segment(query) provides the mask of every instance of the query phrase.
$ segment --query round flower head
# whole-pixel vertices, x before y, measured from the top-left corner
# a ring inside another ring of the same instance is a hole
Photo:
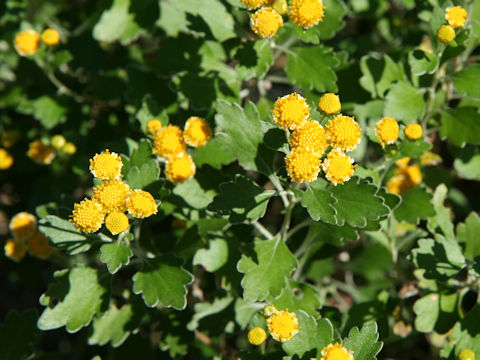
[[[404,131],[405,134],[408,139],[412,140],[416,140],[421,138],[423,134],[423,132],[422,127],[418,124],[413,123],[408,125],[407,126]]]
[[[310,108],[306,102],[306,99],[296,93],[293,93],[277,99],[274,105],[272,112],[275,123],[285,130],[289,129],[292,130],[302,127],[306,122],[310,115]]]
[[[269,304],[264,307],[263,314],[264,317],[267,318],[271,316],[275,313],[279,311],[278,310],[273,304]]]
[[[331,93],[326,93],[320,97],[318,105],[321,112],[322,112],[327,115],[332,115],[337,113],[340,112],[341,108],[341,104],[339,96],[335,94]]]
[[[301,148],[313,151],[319,157],[323,155],[327,147],[327,140],[324,129],[318,122],[309,120],[303,127],[296,130],[291,135],[289,140],[291,149],[294,150]]]
[[[181,129],[177,126],[173,125],[168,125],[162,128],[159,132],[155,134],[154,139],[154,144],[153,153],[159,156],[167,158],[171,156],[179,154],[186,151],[186,145],[183,137],[183,133]]]
[[[420,162],[422,166],[435,166],[439,164],[443,161],[440,155],[429,151],[426,151],[420,158]]]
[[[323,163],[322,167],[325,173],[325,176],[332,184],[337,185],[338,183],[342,184],[347,181],[353,176],[356,165],[353,165],[354,160],[350,157],[344,153],[337,149],[330,151]]]
[[[0,148],[0,170],[5,170],[9,168],[13,165],[14,159],[12,155],[7,151],[4,149]]]
[[[9,224],[9,228],[15,238],[22,239],[24,240],[32,236],[35,232],[37,228],[37,219],[34,215],[27,212],[21,212],[13,216]]]
[[[404,175],[395,175],[387,181],[386,186],[387,191],[391,193],[400,195],[408,191],[414,187],[414,184]]]
[[[378,121],[375,127],[375,131],[376,135],[380,142],[383,148],[387,144],[392,144],[398,139],[399,131],[399,127],[398,122],[394,119],[390,117],[385,117]]]
[[[293,0],[290,2],[289,13],[289,18],[297,25],[306,29],[318,24],[323,19],[325,6],[323,4],[321,0]]]
[[[61,151],[65,153],[66,154],[71,155],[75,154],[77,149],[76,148],[75,144],[71,143],[72,142],[68,142],[62,147]]]
[[[124,212],[126,211],[126,200],[130,192],[130,188],[127,184],[120,180],[110,180],[103,183],[95,187],[94,192],[93,199],[102,205],[104,209],[107,213],[115,211]]]
[[[183,135],[185,142],[189,145],[193,147],[202,147],[211,139],[212,135],[212,131],[210,127],[207,122],[203,119],[199,117],[190,117],[185,124]]]
[[[162,124],[160,120],[155,119],[151,119],[153,120],[148,121],[147,126],[146,124],[147,133],[154,135],[158,133],[162,128]]]
[[[251,15],[250,20],[250,26],[252,30],[259,36],[263,38],[273,37],[277,32],[279,28],[283,26],[283,18],[277,11],[272,8],[262,8]]]
[[[289,176],[293,181],[302,182],[310,182],[316,180],[320,171],[321,161],[319,156],[312,151],[303,148],[299,148],[294,150],[289,154],[285,157],[286,167],[287,172]]]
[[[50,239],[38,230],[32,237],[28,239],[28,246],[30,254],[41,259],[45,259],[49,258],[53,251],[53,248],[49,244]]]
[[[50,146],[46,145],[40,140],[36,140],[29,144],[29,149],[26,155],[36,162],[45,165],[51,164],[55,157],[54,149]]]
[[[459,360],[475,360],[475,354],[472,350],[468,349],[462,349],[459,354],[458,357]]]
[[[133,216],[137,218],[145,218],[157,213],[157,206],[153,197],[149,192],[141,190],[135,190],[130,192],[130,194],[127,200],[127,209],[129,213]]]
[[[288,312],[289,311],[279,311],[275,313],[266,319],[269,331],[273,338],[278,341],[284,342],[290,339],[300,330],[298,324],[298,320],[295,313]]]
[[[195,175],[196,169],[195,163],[190,155],[184,153],[170,158],[169,159],[166,166],[165,172],[167,179],[174,183],[180,183],[185,181],[189,179]]]
[[[14,43],[15,48],[19,55],[24,56],[32,55],[36,53],[39,49],[40,36],[36,31],[30,30],[26,30],[17,34]]]
[[[446,9],[445,18],[447,20],[448,24],[454,28],[462,28],[464,25],[466,21],[467,16],[467,12],[463,7],[459,6],[453,6],[455,7],[450,7]]]
[[[354,357],[351,350],[347,350],[344,346],[339,343],[333,343],[335,344],[330,344],[323,349],[322,348],[321,355],[322,355],[321,360],[354,360]]]
[[[104,210],[101,204],[96,201],[88,199],[84,199],[83,201],[74,205],[74,209],[71,216],[71,221],[75,226],[77,230],[83,232],[87,233],[91,233],[95,232],[100,229],[103,223],[105,214]]]
[[[21,240],[9,239],[6,243],[4,247],[4,251],[6,256],[15,261],[19,261],[25,256],[27,249],[25,243]]]
[[[60,36],[58,32],[59,31],[53,30],[55,29],[47,28],[49,29],[44,30],[41,36],[41,38],[42,42],[49,46],[53,46],[58,44],[60,40]]]
[[[259,8],[260,7],[265,4],[266,1],[264,0],[240,0],[241,3],[250,10],[254,10]]]
[[[113,212],[106,216],[105,222],[106,228],[110,231],[112,235],[116,235],[125,231],[129,226],[129,220],[127,216],[122,212]]]
[[[261,345],[266,339],[266,333],[264,329],[260,327],[255,327],[248,332],[248,341],[253,345]]]
[[[401,169],[402,169],[406,168],[409,164],[411,160],[411,158],[409,157],[404,157],[395,161],[395,165]]]
[[[54,135],[51,139],[50,142],[53,147],[58,150],[62,149],[65,144],[66,144],[66,140],[64,136],[60,134],[56,134],[58,135]]]
[[[444,43],[449,43],[455,39],[455,31],[453,27],[449,25],[442,25],[438,30],[437,35],[438,39]]]
[[[346,116],[339,114],[334,117],[333,119],[329,120],[325,127],[327,135],[328,143],[331,146],[346,151],[353,151],[360,142],[362,136],[361,131],[360,125],[355,121],[353,117]]]
[[[93,176],[102,180],[113,180],[121,178],[121,172],[123,165],[121,158],[118,154],[114,152],[110,153],[109,149],[107,149],[103,152],[95,155],[90,161],[90,170]]]
[[[409,180],[415,185],[419,185],[421,183],[423,178],[421,170],[417,165],[410,165],[405,168],[402,172],[402,173],[406,175]]]

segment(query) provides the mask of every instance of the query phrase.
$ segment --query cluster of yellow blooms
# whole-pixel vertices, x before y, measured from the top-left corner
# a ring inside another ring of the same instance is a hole
[[[121,179],[121,171],[123,164],[119,155],[108,150],[94,156],[90,161],[90,170],[94,177],[102,181],[99,185],[95,186],[92,199],[85,198],[82,202],[74,204],[74,209],[71,216],[71,220],[78,231],[89,233],[98,231],[105,221],[106,228],[114,235],[120,234],[129,228],[129,219],[125,212],[136,218],[145,218],[157,213],[157,206],[153,197],[149,192],[141,190],[133,190],[125,183]]]
[[[187,145],[198,148],[203,147],[212,138],[212,130],[206,121],[199,117],[190,117],[185,124],[183,132],[177,125],[168,125],[163,128],[160,121],[156,119],[150,120],[147,124],[147,132],[153,136],[154,145],[152,151],[153,153],[166,161],[166,167],[165,172],[167,179],[176,184],[183,182],[193,177],[196,171],[196,167],[192,157],[187,152]]]
[[[316,180],[321,169],[325,172],[325,176],[333,185],[342,184],[353,176],[355,166],[353,159],[344,152],[355,150],[361,139],[361,128],[354,118],[340,114],[341,104],[338,95],[330,93],[324,94],[319,100],[318,104],[320,111],[326,115],[334,115],[327,123],[324,129],[318,122],[310,119],[310,108],[303,97],[295,93],[277,99],[272,112],[275,123],[285,130],[293,130],[289,138],[291,152],[285,157],[287,173],[293,181],[304,182],[310,182]],[[322,162],[322,158],[329,147],[332,149]]]
[[[273,37],[277,32],[279,28],[283,26],[283,20],[282,15],[287,13],[291,21],[296,25],[306,29],[316,25],[323,20],[325,7],[322,0],[291,0],[288,7],[286,0],[241,0],[242,4],[250,10],[257,10],[250,18],[250,25],[252,30],[259,36],[263,38]]]
[[[467,11],[463,7],[459,6],[454,6],[446,9],[445,15],[445,19],[449,25],[441,25],[437,32],[438,39],[444,43],[449,43],[455,39],[455,29],[463,28],[465,24],[467,17]]]
[[[50,145],[45,144],[42,140],[35,140],[29,144],[29,149],[26,154],[33,160],[39,164],[48,165],[52,163],[56,156],[56,151],[63,154],[72,155],[76,152],[76,146],[72,143],[67,141],[63,135],[58,134],[53,136],[50,140]]]
[[[21,212],[13,216],[9,224],[9,228],[14,238],[7,240],[4,250],[6,256],[16,261],[21,260],[26,255],[27,249],[31,255],[43,259],[49,258],[53,251],[53,248],[49,246],[49,238],[39,231],[37,229],[37,219],[34,215],[27,212]]]
[[[25,30],[17,34],[14,41],[14,45],[19,55],[24,56],[34,55],[39,50],[40,46],[40,39],[46,46],[53,46],[58,44],[60,40],[59,32],[53,29],[49,28],[44,30],[41,35],[37,32],[33,30]]]
[[[384,117],[376,123],[375,129],[375,133],[380,142],[383,149],[387,145],[393,144],[398,139],[400,127],[398,123],[394,118],[388,117]],[[420,125],[415,123],[411,123],[404,128],[404,133],[407,138],[411,140],[416,140],[420,139],[423,135],[423,130]]]
[[[391,193],[398,194],[402,194],[410,190],[414,187],[420,184],[422,180],[422,174],[421,170],[417,164],[411,164],[411,157],[405,157],[396,161],[395,163],[397,167],[394,176],[389,179],[386,185],[387,190]]]

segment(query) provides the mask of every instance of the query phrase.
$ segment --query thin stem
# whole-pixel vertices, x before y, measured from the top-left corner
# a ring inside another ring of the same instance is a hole
[[[287,236],[291,221],[292,213],[295,206],[295,201],[291,201],[288,205],[285,210],[285,214],[283,222],[281,227],[280,234],[281,238],[284,242],[286,241],[288,237]]]
[[[286,195],[286,191],[285,190],[281,184],[278,178],[275,174],[273,174],[268,177],[278,192],[278,194],[281,198],[285,208],[288,207],[289,201]]]
[[[256,220],[253,224],[256,229],[264,236],[265,236],[266,239],[270,240],[274,238],[274,237],[262,224],[257,221]]]
[[[289,239],[297,232],[306,227],[310,225],[315,222],[310,218],[308,218],[296,225],[287,233],[287,239]]]

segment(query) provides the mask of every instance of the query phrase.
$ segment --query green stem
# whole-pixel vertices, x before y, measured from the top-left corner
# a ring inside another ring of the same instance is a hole
[[[286,208],[288,207],[289,203],[286,193],[286,192],[277,176],[274,174],[273,174],[268,177],[278,192],[279,197],[280,196],[285,207]]]
[[[256,229],[268,240],[270,240],[274,238],[274,237],[262,224],[257,221],[256,220],[253,224]]]

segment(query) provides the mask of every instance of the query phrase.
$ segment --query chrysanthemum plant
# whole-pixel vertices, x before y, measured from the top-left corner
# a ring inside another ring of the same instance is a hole
[[[0,350],[1,359],[84,359],[163,358],[372,360],[377,358],[412,359],[472,359],[480,357],[479,247],[480,139],[480,1],[466,1],[218,0],[127,0],[72,2],[5,0],[0,5],[0,210],[5,253],[2,259]]]

